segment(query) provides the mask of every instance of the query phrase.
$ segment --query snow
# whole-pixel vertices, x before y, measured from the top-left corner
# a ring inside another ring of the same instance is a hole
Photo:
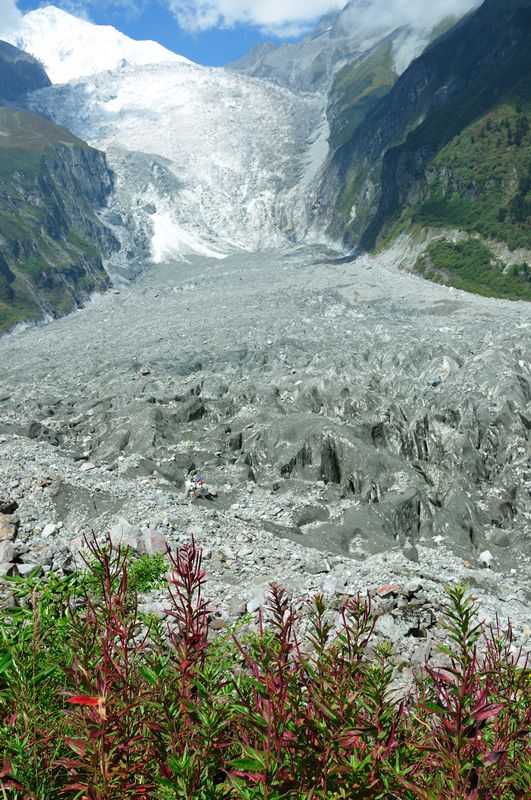
[[[38,57],[44,64],[50,79],[55,83],[64,83],[77,78],[120,67],[124,62],[137,66],[162,63],[191,63],[187,59],[168,50],[154,41],[134,41],[110,26],[98,26],[76,17],[54,6],[50,6],[27,13],[24,17],[21,29],[6,37],[11,43]]]
[[[221,259],[226,255],[207,246],[179,225],[171,209],[158,210],[152,217],[153,225],[153,235],[151,243],[153,263],[158,264],[171,260],[187,260],[184,256],[194,254]]]
[[[54,57],[59,60],[54,73],[69,82],[33,94],[29,105],[106,153],[117,180],[108,215],[125,254],[140,253],[158,263],[167,258],[184,258],[193,253],[218,257],[238,249],[251,251],[285,245],[293,233],[286,221],[285,200],[288,195],[292,205],[303,175],[313,168],[317,153],[306,154],[322,118],[322,99],[301,96],[262,81],[194,64],[178,58],[161,58],[153,63],[143,63],[149,56],[146,43],[133,42],[110,28],[101,28],[53,9],[46,9],[26,15],[22,37],[32,41],[34,53],[49,67]],[[91,47],[82,47],[72,34],[78,23]],[[74,53],[91,51],[82,64]],[[325,141],[322,136],[317,151],[322,161]],[[116,67],[101,72],[102,60]],[[129,54],[127,62],[116,63],[123,54]]]

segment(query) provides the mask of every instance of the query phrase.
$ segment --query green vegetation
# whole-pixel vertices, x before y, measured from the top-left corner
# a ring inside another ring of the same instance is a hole
[[[153,555],[144,555],[137,559],[131,561],[128,568],[129,590],[141,593],[147,593],[165,585],[164,579],[168,571],[168,567],[162,554],[157,553]]]
[[[0,796],[15,800],[137,800],[141,797],[151,800],[399,800],[520,800],[530,794],[531,670],[519,653],[513,653],[510,627],[487,629],[477,622],[477,607],[464,586],[455,585],[447,590],[445,618],[448,645],[439,645],[441,666],[421,668],[412,691],[403,701],[395,697],[391,646],[373,643],[374,618],[369,598],[352,597],[342,610],[338,632],[322,597],[317,595],[296,615],[284,590],[272,585],[260,627],[247,634],[234,630],[214,638],[209,631],[209,607],[203,596],[204,576],[201,552],[191,542],[169,555],[168,623],[142,620],[131,587],[129,554],[91,543],[89,572],[61,579],[33,577],[11,581],[18,606],[0,612]]]
[[[440,151],[430,168],[431,174],[438,176],[431,183],[424,199],[413,207],[411,217],[414,222],[431,227],[454,227],[505,242],[511,249],[531,247],[531,100],[503,104],[474,122]]]
[[[380,99],[388,93],[396,81],[397,76],[393,68],[392,55],[392,43],[388,42],[382,45],[367,58],[360,63],[346,66],[336,75],[331,92],[332,100],[329,109],[331,124],[330,146],[337,149],[352,138],[362,121],[376,105]]]
[[[455,243],[443,240],[434,241],[428,247],[426,253],[419,258],[414,269],[428,279],[463,290],[491,297],[531,300],[531,268],[526,262],[507,269],[481,241],[474,237]]]
[[[0,260],[0,333],[9,330],[22,321],[39,319],[46,313],[54,315],[67,313],[77,306],[76,296],[84,296],[106,284],[107,280],[97,250],[69,218],[68,211],[74,202],[83,203],[84,192],[81,175],[72,175],[71,179],[77,188],[74,198],[69,195],[70,191],[50,171],[48,161],[54,162],[66,156],[69,147],[88,151],[88,145],[45,119],[35,115],[7,108],[0,108]]]
[[[32,185],[40,169],[42,156],[52,147],[59,145],[74,145],[81,148],[88,149],[88,145],[71,134],[42,117],[23,111],[0,107],[0,179],[8,179],[15,173],[20,173],[26,185]]]

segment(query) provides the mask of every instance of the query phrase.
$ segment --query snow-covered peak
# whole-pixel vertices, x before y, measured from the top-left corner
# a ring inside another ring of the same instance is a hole
[[[55,83],[63,83],[79,78],[118,68],[124,61],[133,66],[167,63],[190,63],[187,59],[170,51],[154,41],[137,41],[129,38],[111,26],[96,25],[72,15],[54,6],[49,6],[26,13],[21,26],[8,40],[15,45],[37,57],[42,61],[51,80]]]

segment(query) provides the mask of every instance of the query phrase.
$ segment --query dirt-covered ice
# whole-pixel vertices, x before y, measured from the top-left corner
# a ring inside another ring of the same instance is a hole
[[[0,340],[0,499],[17,499],[20,524],[13,561],[60,569],[79,547],[79,535],[91,529],[101,534],[122,518],[144,534],[161,530],[171,543],[194,533],[207,548],[221,597],[229,591],[247,602],[274,577],[307,592],[335,582],[361,587],[376,581],[422,577],[439,585],[456,578],[469,578],[483,594],[488,612],[512,613],[525,630],[531,572],[529,467],[531,307],[527,304],[488,300],[433,285],[397,270],[391,261],[365,258],[352,262],[315,247],[217,259],[201,258],[149,268],[138,282],[102,297],[70,317]],[[216,501],[192,503],[184,497],[185,479],[198,469],[218,492]]]

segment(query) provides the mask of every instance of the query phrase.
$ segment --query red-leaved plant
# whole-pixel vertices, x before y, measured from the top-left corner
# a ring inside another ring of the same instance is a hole
[[[439,645],[440,654],[446,657],[447,663],[439,668],[426,667],[426,678],[420,685],[420,693],[416,706],[410,710],[410,729],[414,731],[413,721],[418,724],[414,739],[418,752],[418,762],[412,773],[413,780],[402,780],[402,785],[409,790],[411,797],[420,800],[498,800],[529,797],[531,707],[525,696],[529,693],[529,661],[522,658],[522,651],[515,653],[511,650],[512,632],[509,624],[504,633],[499,622],[488,630],[476,621],[476,605],[463,586],[456,585],[446,589],[449,601],[446,611],[449,645]]]
[[[16,800],[118,800],[124,798],[203,800],[348,800],[527,800],[531,795],[531,709],[529,664],[512,647],[512,629],[486,628],[476,622],[476,605],[463,586],[448,588],[447,645],[440,646],[441,667],[426,665],[412,696],[396,700],[391,646],[373,644],[374,619],[369,598],[353,597],[340,612],[339,625],[319,594],[296,614],[284,589],[274,584],[255,633],[212,636],[209,630],[209,606],[203,595],[205,579],[201,552],[194,541],[169,554],[169,600],[165,623],[140,615],[136,593],[128,586],[129,553],[89,540],[86,576],[79,580],[31,585],[32,604],[19,617],[0,614],[0,643],[9,641],[11,650],[0,651],[0,797]],[[67,656],[60,679],[54,658]],[[61,647],[53,649],[54,624],[60,632]],[[18,635],[6,633],[20,619]],[[34,686],[28,694],[28,665]]]
[[[154,789],[147,776],[153,757],[146,707],[149,703],[148,687],[142,677],[141,670],[149,640],[149,629],[141,626],[138,616],[136,595],[130,596],[127,585],[126,553],[108,546],[102,549],[94,539],[86,541],[90,556],[86,561],[100,591],[93,594],[88,591],[74,605],[70,603],[70,624],[74,657],[69,673],[76,694],[65,698],[69,708],[65,711],[72,734],[65,739],[73,754],[72,758],[60,761],[72,780],[64,788],[65,792],[82,793],[90,800],[112,800],[149,794]]]

